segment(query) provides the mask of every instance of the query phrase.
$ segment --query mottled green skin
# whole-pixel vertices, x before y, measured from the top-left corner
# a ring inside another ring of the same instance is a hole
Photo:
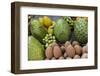
[[[42,43],[42,40],[48,32],[47,33],[47,29],[43,26],[41,24],[38,20],[33,19],[32,21],[31,19],[31,27],[30,27],[32,35]]]
[[[54,34],[57,40],[61,42],[64,42],[70,39],[69,38],[71,32],[70,27],[66,21],[62,18],[61,18],[56,21],[56,25],[54,27]]]
[[[87,18],[79,17],[81,18],[77,18],[77,20],[75,22],[74,30],[75,36],[78,42],[80,42],[82,44],[86,44],[88,40],[88,22]]]
[[[28,60],[43,60],[45,57],[44,53],[45,53],[43,45],[36,39],[32,36],[29,36],[28,41]]]

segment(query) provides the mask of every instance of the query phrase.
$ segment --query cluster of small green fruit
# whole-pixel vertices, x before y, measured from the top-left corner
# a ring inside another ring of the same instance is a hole
[[[46,34],[46,35],[43,39],[43,44],[44,42],[46,49],[51,43],[56,42],[55,36],[54,36],[51,34]]]

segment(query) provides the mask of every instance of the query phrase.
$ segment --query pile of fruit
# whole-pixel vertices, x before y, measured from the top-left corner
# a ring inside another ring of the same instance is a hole
[[[28,34],[28,60],[47,60],[64,59],[75,59],[84,58],[88,58],[88,44],[87,46],[88,40],[88,18],[86,17],[78,17],[62,16],[37,16],[39,17],[31,15],[30,15],[28,19],[28,24],[29,22],[28,29],[29,29]]]
[[[57,43],[53,43],[49,46],[47,47],[45,51],[46,59],[46,60],[50,60],[63,59],[74,59],[87,58],[88,57],[87,53],[88,55],[88,45],[86,45],[82,47],[80,45],[77,41],[73,41],[72,44],[68,41],[66,41],[66,43],[62,45],[58,45]]]

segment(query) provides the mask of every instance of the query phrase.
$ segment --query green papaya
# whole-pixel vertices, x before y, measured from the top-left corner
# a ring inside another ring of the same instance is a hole
[[[42,43],[42,40],[48,32],[47,33],[47,29],[43,26],[41,24],[38,20],[34,19],[32,19],[31,22],[31,27],[30,28],[32,35]]]
[[[28,60],[43,60],[45,57],[45,53],[43,45],[36,39],[32,36],[29,36],[28,39]]]
[[[54,34],[57,40],[61,42],[65,42],[65,41],[69,40],[70,34],[71,32],[69,24],[62,18],[59,18],[56,22],[55,26],[54,27]]]

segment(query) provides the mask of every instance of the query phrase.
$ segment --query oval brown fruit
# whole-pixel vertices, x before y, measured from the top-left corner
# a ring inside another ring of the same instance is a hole
[[[72,44],[72,46],[79,45],[79,42],[75,41],[73,41]]]
[[[88,58],[88,54],[86,53],[85,53],[80,57],[83,58]]]
[[[82,51],[82,53],[88,53],[88,46],[83,46]]]
[[[70,45],[72,44],[68,41],[66,41],[65,44],[65,48],[66,48]]]
[[[59,46],[54,46],[53,53],[55,58],[58,58],[62,56],[62,54],[61,50]]]
[[[66,49],[66,52],[69,58],[70,56],[71,58],[75,56],[75,49],[71,46],[73,45],[69,45]]]
[[[65,51],[65,47],[63,45],[60,47],[63,54]]]
[[[64,56],[65,59],[67,57],[67,53],[65,51]]]
[[[80,59],[80,56],[79,55],[75,55],[74,58],[75,59]]]
[[[53,56],[53,51],[52,46],[51,48],[50,46],[46,48],[45,54],[46,58],[51,59]]]
[[[81,55],[82,51],[82,50],[81,46],[77,45],[74,46],[75,52],[77,55]]]
[[[60,59],[58,60],[61,60],[65,58],[62,56],[58,58]]]

